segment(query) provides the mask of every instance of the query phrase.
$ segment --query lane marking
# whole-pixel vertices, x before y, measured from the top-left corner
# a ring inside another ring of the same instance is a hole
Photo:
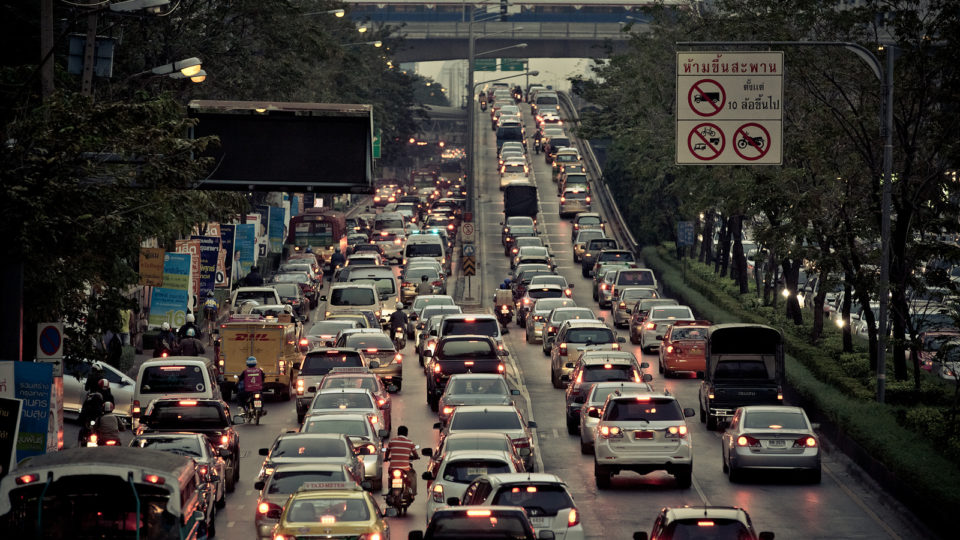
[[[691,478],[693,487],[694,487],[704,506],[710,506],[710,503],[704,491],[697,480],[695,476],[692,475]]]
[[[230,528],[234,527],[236,522],[232,521],[231,521],[227,523],[227,527]]]
[[[887,533],[889,537],[898,540],[903,539],[896,532],[881,519],[879,515],[875,512],[859,497],[850,490],[825,464],[820,465],[823,472],[824,470],[840,488],[843,492]]]

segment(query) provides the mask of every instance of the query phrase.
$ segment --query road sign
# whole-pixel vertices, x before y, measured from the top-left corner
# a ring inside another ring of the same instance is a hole
[[[685,246],[692,246],[693,244],[694,233],[693,222],[689,221],[680,221],[678,224],[678,246],[684,247]]]
[[[497,58],[481,58],[474,60],[474,71],[497,71]]]
[[[463,244],[462,249],[464,257],[474,257],[476,251],[475,244],[467,243],[468,244]]]
[[[508,71],[524,71],[526,66],[526,60],[524,59],[500,58],[500,70],[505,72]]]
[[[464,244],[470,244],[474,243],[475,233],[475,224],[472,222],[466,222],[461,224],[461,242]]]
[[[372,157],[375,159],[381,159],[381,138],[382,132],[380,128],[375,128],[372,143]]]
[[[783,52],[677,52],[677,78],[676,107],[677,113],[676,164],[782,164],[782,152]]]
[[[41,361],[52,360],[58,360],[62,358],[63,350],[63,324],[58,322],[47,322],[45,323],[39,323],[37,327],[37,359]]]
[[[462,259],[462,267],[464,276],[476,276],[475,258],[473,257],[464,256]]]

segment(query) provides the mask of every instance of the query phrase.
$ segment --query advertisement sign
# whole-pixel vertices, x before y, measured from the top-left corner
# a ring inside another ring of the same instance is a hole
[[[235,226],[235,237],[234,249],[236,254],[235,259],[239,264],[239,268],[236,272],[236,276],[239,278],[247,275],[255,262],[257,253],[255,224],[240,224]]]
[[[163,274],[163,279],[164,287],[170,289],[175,289],[187,291],[190,287],[190,280],[192,260],[190,253],[168,253],[164,255]]]
[[[163,264],[164,250],[161,248],[141,248],[139,259],[139,284],[143,286],[163,286]]]
[[[19,431],[16,443],[16,462],[30,456],[44,454],[47,450],[47,442],[51,416],[51,398],[53,386],[53,375],[52,366],[47,363],[13,362],[1,362],[0,367],[0,397],[21,400],[22,410],[19,420]]]
[[[292,195],[290,199],[290,211],[291,217],[295,216],[302,212],[300,206],[301,198],[296,195]]]
[[[220,250],[220,244],[221,240],[219,234],[216,236],[192,236],[191,240],[199,242],[200,247],[198,287],[196,290],[199,295],[203,294],[207,291],[212,291],[215,285],[216,275],[218,268],[218,261]]]
[[[177,328],[186,322],[186,311],[190,298],[187,290],[172,289],[159,287],[152,290],[151,305],[149,323],[152,326],[159,326],[166,322],[170,324],[172,328]]]
[[[285,210],[281,207],[270,206],[269,209],[269,228],[268,233],[269,251],[272,253],[280,253],[282,249],[285,230]]]
[[[191,255],[190,268],[190,291],[195,293],[200,291],[200,268],[201,264],[200,249],[200,242],[197,240],[176,240],[176,253],[185,253]]]
[[[216,279],[216,287],[229,287],[231,279],[230,279],[233,263],[235,225],[220,225],[220,237],[221,247],[218,262],[218,269]]]
[[[16,444],[22,404],[22,400],[3,397],[0,400],[0,478],[6,475],[15,465],[14,456],[14,451]]]

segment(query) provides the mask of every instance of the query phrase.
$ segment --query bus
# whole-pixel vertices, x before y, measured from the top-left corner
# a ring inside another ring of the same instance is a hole
[[[315,255],[319,264],[328,272],[330,258],[336,249],[341,249],[341,239],[346,231],[345,216],[342,212],[317,208],[309,208],[302,214],[292,217],[286,242],[288,254],[303,251],[309,247]]]
[[[128,540],[201,540],[207,537],[206,515],[213,502],[205,500],[206,488],[199,477],[195,462],[189,457],[156,450],[125,447],[83,447],[27,458],[0,481],[0,537],[21,539],[80,540],[93,539]]]

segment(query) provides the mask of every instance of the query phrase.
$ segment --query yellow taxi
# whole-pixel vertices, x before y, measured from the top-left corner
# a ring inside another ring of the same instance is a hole
[[[273,540],[293,540],[304,537],[355,537],[361,540],[390,540],[390,529],[385,517],[396,517],[396,510],[392,508],[382,510],[371,494],[346,483],[336,486],[327,484],[323,490],[309,489],[301,489],[290,496],[285,505],[279,520],[273,531]]]

